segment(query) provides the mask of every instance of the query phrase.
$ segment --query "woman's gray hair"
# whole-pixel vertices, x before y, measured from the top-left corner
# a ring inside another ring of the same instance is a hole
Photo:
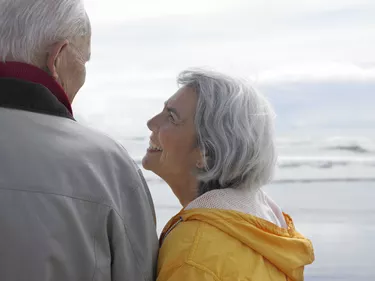
[[[234,78],[215,72],[197,69],[183,71],[179,76],[178,81],[179,85],[193,88],[198,96],[195,121],[198,145],[204,157],[206,167],[198,172],[199,188],[199,195],[211,190],[231,187],[232,188],[247,186],[249,188],[258,188],[267,183],[272,179],[277,157],[275,149],[273,120],[274,113],[268,101],[245,81],[240,79]]]
[[[13,60],[32,64],[36,64],[38,59],[46,53],[48,47],[56,42],[68,39],[72,39],[78,36],[85,36],[91,33],[89,20],[84,8],[83,0],[0,0],[0,61]]]

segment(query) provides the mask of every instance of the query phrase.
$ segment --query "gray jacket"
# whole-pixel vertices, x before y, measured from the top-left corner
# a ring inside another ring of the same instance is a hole
[[[106,136],[82,126],[64,114],[53,114],[54,108],[50,105],[51,112],[39,108],[20,106],[6,103],[2,106],[1,96],[21,82],[31,89],[26,94],[49,92],[43,86],[25,82],[0,79],[0,280],[5,281],[65,281],[154,280],[158,245],[156,233],[154,206],[146,183],[139,169],[121,146]]]

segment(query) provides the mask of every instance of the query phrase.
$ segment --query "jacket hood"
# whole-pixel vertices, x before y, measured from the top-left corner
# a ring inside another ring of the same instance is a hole
[[[176,217],[184,221],[188,221],[197,220],[213,226],[242,242],[243,244],[259,253],[283,272],[293,281],[303,281],[303,276],[304,266],[310,264],[314,261],[314,252],[311,242],[296,231],[292,219],[286,214],[283,213],[287,227],[283,228],[263,219],[247,214],[231,210],[212,209],[203,208],[199,209],[182,210]]]

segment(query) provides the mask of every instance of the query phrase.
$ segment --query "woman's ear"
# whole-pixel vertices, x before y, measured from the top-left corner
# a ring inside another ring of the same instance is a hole
[[[197,161],[196,166],[198,169],[203,169],[205,166],[203,162],[204,161]]]
[[[205,157],[204,157],[202,152],[200,151],[199,150],[198,158],[196,162],[196,167],[199,169],[203,169],[205,166]]]

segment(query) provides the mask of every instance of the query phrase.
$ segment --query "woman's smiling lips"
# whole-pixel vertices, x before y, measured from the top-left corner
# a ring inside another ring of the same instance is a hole
[[[151,140],[150,140],[149,144],[149,148],[146,150],[149,152],[161,152],[163,151],[161,147],[157,145]]]

